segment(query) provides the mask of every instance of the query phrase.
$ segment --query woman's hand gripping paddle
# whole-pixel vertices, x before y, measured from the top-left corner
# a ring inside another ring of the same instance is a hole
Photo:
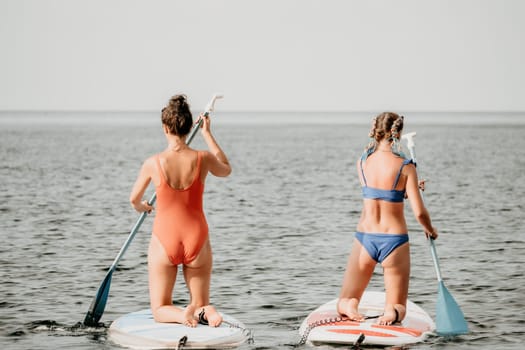
[[[116,268],[119,261],[127,249],[148,214],[147,212],[143,212],[132,229],[127,239],[117,255],[109,269],[96,294],[92,301],[84,320],[84,325],[89,326],[97,326],[100,319],[104,311],[108,297],[113,272]],[[197,122],[193,127],[185,143],[189,145],[193,139],[196,133],[203,123],[203,119],[199,118]],[[214,95],[205,110],[204,115],[207,116],[214,110],[215,101],[223,97],[222,95]],[[155,192],[147,204],[152,205],[156,202],[156,194]]]
[[[442,278],[439,263],[433,238],[429,238],[430,247],[439,285],[438,288],[438,298],[436,304],[436,330],[437,334],[445,336],[450,336],[468,333],[468,326],[460,307],[445,286]],[[413,162],[416,163],[415,147],[414,138],[417,134],[413,132],[402,135],[402,138],[407,140],[407,145]],[[420,189],[421,196],[423,197],[423,193]]]

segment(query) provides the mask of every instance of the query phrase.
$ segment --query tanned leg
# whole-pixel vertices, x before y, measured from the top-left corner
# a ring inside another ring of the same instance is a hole
[[[407,242],[394,250],[382,263],[384,270],[384,279],[386,295],[384,315],[378,319],[378,323],[384,325],[392,325],[396,320],[396,309],[397,311],[397,321],[402,321],[406,315],[406,304],[408,296],[409,279],[410,271],[410,258],[409,243]]]
[[[207,240],[196,259],[186,265],[185,264],[183,269],[186,283],[190,291],[191,299],[191,304],[195,310],[195,315],[197,318],[199,314],[204,308],[205,314],[205,318],[211,327],[218,327],[222,321],[222,317],[210,303],[209,295],[212,269],[212,250],[209,240]]]
[[[172,304],[172,294],[177,275],[177,266],[172,264],[166,255],[165,251],[160,242],[153,234],[148,251],[148,264],[149,280],[150,302],[152,313],[156,322],[164,322],[169,323],[171,322],[184,324],[191,327],[195,327],[197,323],[193,315],[195,311],[194,307],[191,305],[184,309],[177,307]]]
[[[358,311],[359,302],[372,276],[376,263],[370,256],[366,250],[357,239],[355,239],[351,250],[343,280],[342,288],[337,306],[337,310],[340,314],[348,317],[349,319],[357,321],[364,321],[364,317]]]

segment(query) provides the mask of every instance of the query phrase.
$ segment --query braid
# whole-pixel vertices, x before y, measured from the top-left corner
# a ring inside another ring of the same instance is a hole
[[[403,116],[399,116],[394,122],[392,125],[391,130],[391,141],[392,141],[391,145],[392,153],[403,158],[407,158],[406,157],[402,150],[401,143],[399,139],[403,126],[403,121],[404,117]]]
[[[390,130],[391,138],[394,139],[399,139],[399,135],[403,125],[403,121],[404,117],[402,116],[400,116],[394,121]]]
[[[374,117],[372,121],[372,126],[369,133],[369,137],[371,138],[375,138],[375,133],[377,125],[377,117]]]
[[[362,159],[366,159],[370,154],[374,152],[378,143],[377,139],[376,132],[378,121],[378,117],[374,117],[372,121],[372,126],[369,133],[369,142],[367,146],[365,148],[362,157]]]

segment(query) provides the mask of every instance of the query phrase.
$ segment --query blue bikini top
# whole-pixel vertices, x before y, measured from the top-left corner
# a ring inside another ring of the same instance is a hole
[[[411,159],[405,159],[398,172],[395,180],[391,190],[387,190],[369,187],[368,188],[362,165],[363,162],[363,158],[361,158],[360,165],[362,175],[364,183],[365,184],[362,188],[362,192],[363,198],[368,199],[377,199],[386,201],[391,202],[403,202],[405,197],[405,190],[395,190],[399,180],[403,167],[408,164],[413,163]]]

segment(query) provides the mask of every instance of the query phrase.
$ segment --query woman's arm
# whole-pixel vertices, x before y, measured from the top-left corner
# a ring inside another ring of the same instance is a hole
[[[155,208],[148,204],[147,200],[143,200],[143,195],[149,184],[151,180],[151,165],[152,159],[150,158],[144,162],[130,194],[130,202],[133,208],[138,212],[150,212]]]
[[[222,150],[213,136],[211,132],[210,124],[210,120],[208,117],[200,116],[203,118],[202,131],[202,135],[209,149],[209,152],[205,153],[206,163],[209,171],[214,175],[220,177],[224,177],[229,176],[232,170],[228,160],[225,154]]]
[[[419,191],[419,185],[416,168],[413,164],[411,164],[405,167],[406,175],[407,175],[406,192],[408,198],[413,212],[416,219],[423,228],[426,236],[435,239],[438,237],[437,231],[432,225],[430,216],[424,204],[423,199]]]

